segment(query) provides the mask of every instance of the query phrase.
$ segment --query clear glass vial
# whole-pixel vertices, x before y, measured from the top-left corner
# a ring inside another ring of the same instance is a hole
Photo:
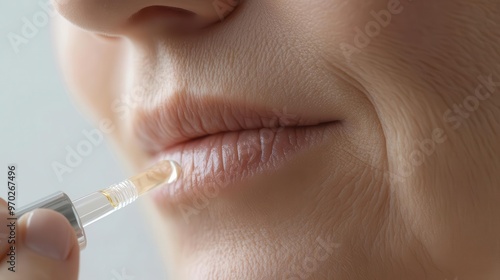
[[[180,177],[181,168],[177,162],[165,160],[156,164],[147,170],[126,180],[73,201],[63,192],[58,192],[50,196],[35,202],[19,210],[16,214],[17,218],[37,208],[45,208],[54,210],[64,215],[68,220],[74,229],[80,245],[80,249],[84,249],[86,245],[85,227],[101,219],[135,201],[138,197],[159,186],[175,182]]]

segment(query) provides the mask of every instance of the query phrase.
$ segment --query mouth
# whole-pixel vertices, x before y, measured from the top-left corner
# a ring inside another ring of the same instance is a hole
[[[237,104],[229,100],[200,98],[177,98],[158,103],[155,107],[142,107],[135,110],[133,130],[141,148],[156,162],[165,159],[175,160],[182,166],[182,175],[176,183],[155,191],[154,196],[158,203],[192,203],[201,196],[206,197],[225,190],[235,190],[245,182],[259,175],[270,175],[279,170],[301,155],[326,142],[331,141],[341,124],[341,120],[330,120],[324,116],[307,115],[299,109],[290,109],[286,106],[274,107],[244,104]]]

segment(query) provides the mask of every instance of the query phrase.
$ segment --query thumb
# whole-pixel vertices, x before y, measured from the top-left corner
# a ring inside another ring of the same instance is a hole
[[[25,280],[29,279],[38,280],[78,280],[79,258],[80,251],[76,235],[73,229],[67,220],[63,215],[52,210],[44,209],[37,209],[22,216],[17,223],[17,231],[15,243],[15,248],[11,247],[7,248],[7,253],[1,255],[8,257],[0,264],[0,279],[19,280]],[[14,262],[12,262],[12,256],[8,252],[14,252]],[[0,224],[6,224],[5,219],[1,219]]]

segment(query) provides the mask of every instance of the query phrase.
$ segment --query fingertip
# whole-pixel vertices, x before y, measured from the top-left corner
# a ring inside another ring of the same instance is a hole
[[[11,231],[8,225],[9,212],[7,207],[7,203],[2,199],[0,197],[0,254],[3,256],[7,250],[9,246],[8,240],[9,240],[10,231]]]
[[[65,217],[61,214],[55,211],[47,209],[37,209],[22,216],[19,220],[23,246],[37,254],[58,261],[64,261],[71,257],[73,252],[78,249],[78,243],[75,232]]]
[[[28,279],[47,280],[57,280],[61,279],[70,280],[74,280],[78,279],[79,269],[79,261],[80,251],[76,235],[68,220],[61,214],[55,211],[47,209],[38,209],[21,216],[14,225],[17,229],[15,236],[15,242],[8,262],[3,262],[0,266],[0,279],[24,280]]]
[[[4,209],[7,210],[7,201],[4,199],[0,197],[0,207],[3,209],[0,209],[0,211],[3,211]]]

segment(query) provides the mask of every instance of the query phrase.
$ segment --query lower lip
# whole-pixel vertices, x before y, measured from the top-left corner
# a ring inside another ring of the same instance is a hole
[[[166,187],[158,189],[154,192],[154,198],[159,205],[166,205],[178,203],[193,203],[201,196],[210,197],[227,189],[234,189],[243,184],[237,184],[248,180],[258,175],[271,174],[299,155],[332,139],[339,123],[332,122],[313,126],[276,128],[221,133],[208,136],[177,145],[164,151],[157,156],[156,161],[167,159],[176,160],[182,166],[182,173],[177,182]]]

